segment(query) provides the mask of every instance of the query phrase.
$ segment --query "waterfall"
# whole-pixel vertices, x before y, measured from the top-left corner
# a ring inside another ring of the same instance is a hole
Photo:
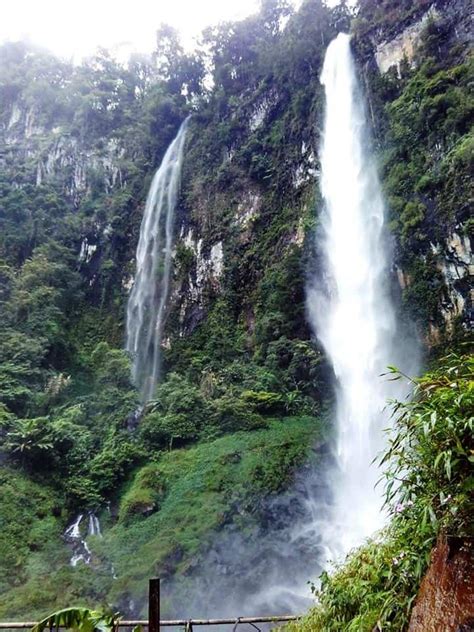
[[[388,273],[389,251],[384,234],[384,203],[376,170],[370,154],[363,101],[358,85],[350,48],[350,36],[340,33],[330,44],[326,53],[321,79],[325,90],[326,108],[321,155],[321,188],[324,204],[318,248],[321,255],[324,279],[321,283],[321,273],[309,284],[307,300],[311,323],[332,364],[336,380],[336,469],[330,482],[333,499],[328,522],[322,535],[332,558],[339,558],[384,524],[382,489],[374,486],[381,475],[373,461],[384,445],[384,428],[389,424],[383,410],[387,399],[394,394],[388,390],[390,383],[380,377],[388,365],[395,362],[393,344],[395,332],[394,310],[388,292]]]
[[[77,540],[81,537],[80,528],[80,524],[83,518],[83,514],[79,514],[75,521],[68,527],[65,529],[64,536],[69,538],[73,540]]]
[[[72,549],[72,554],[70,560],[71,566],[76,567],[80,561],[89,566],[92,560],[92,553],[86,541],[81,532],[81,523],[85,515],[81,513],[77,517],[72,524],[67,527],[63,535],[64,539]],[[98,518],[94,513],[90,512],[87,533],[87,537],[91,536],[102,537],[100,522]]]
[[[173,232],[174,214],[178,196],[188,118],[182,125],[176,137],[169,147],[152,181],[145,207],[136,254],[136,274],[127,309],[127,335],[126,348],[133,358],[132,377],[134,382],[139,389],[144,403],[152,397],[159,378],[161,357],[161,347],[166,308],[169,291],[172,263]]]
[[[348,35],[340,34],[328,47],[321,78],[326,93],[326,110],[323,142],[320,153],[321,167],[321,188],[324,201],[315,256],[316,269],[306,288],[309,320],[332,364],[336,378],[335,459],[315,448],[315,456],[297,473],[292,490],[263,502],[262,512],[266,517],[266,526],[250,537],[231,529],[225,530],[215,536],[212,550],[195,575],[193,591],[186,583],[185,612],[202,612],[204,602],[208,615],[232,616],[236,611],[247,614],[268,611],[302,612],[314,603],[308,584],[309,579],[315,580],[330,560],[337,560],[384,524],[382,490],[374,486],[380,474],[372,462],[384,444],[383,428],[388,424],[384,409],[387,398],[400,394],[388,389],[401,383],[386,382],[381,376],[389,364],[399,364],[399,355],[393,345],[396,323],[388,289],[388,267],[390,252],[384,233],[384,204],[375,166],[370,154],[362,96],[358,88]],[[178,598],[176,609],[181,617],[183,599]]]
[[[89,513],[89,519],[88,536],[95,536],[102,537],[102,535],[99,518],[93,513]]]
[[[315,256],[316,270],[307,287],[307,303],[309,319],[333,366],[336,379],[335,442],[333,457],[318,440],[307,463],[296,474],[292,490],[263,499],[258,512],[266,518],[260,525],[241,530],[231,523],[214,535],[211,548],[181,586],[178,576],[168,588],[173,616],[247,616],[259,612],[302,612],[315,603],[307,582],[317,579],[330,560],[340,560],[351,548],[360,544],[384,524],[382,490],[374,486],[381,473],[372,462],[384,445],[384,427],[389,424],[384,408],[388,398],[406,396],[407,383],[386,381],[381,375],[389,364],[395,364],[411,375],[415,372],[417,346],[411,336],[400,334],[389,292],[390,249],[384,231],[384,203],[374,163],[371,157],[362,96],[357,84],[355,69],[351,56],[349,35],[340,34],[328,47],[321,79],[326,91],[326,111],[323,142],[320,153],[322,170],[321,186],[324,202]]]

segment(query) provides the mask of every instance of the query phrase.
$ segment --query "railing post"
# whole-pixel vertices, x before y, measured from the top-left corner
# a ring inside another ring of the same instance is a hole
[[[148,621],[149,623],[148,632],[159,632],[160,628],[160,578],[154,578],[149,580],[149,598]]]

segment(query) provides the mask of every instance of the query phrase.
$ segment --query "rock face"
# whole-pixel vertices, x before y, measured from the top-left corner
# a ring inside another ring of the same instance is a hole
[[[379,44],[376,49],[375,56],[378,67],[381,73],[387,72],[392,66],[396,66],[399,72],[401,62],[405,59],[412,62],[420,35],[429,20],[436,18],[439,14],[432,6],[423,16],[420,20],[404,29],[401,33],[391,40]]]
[[[472,282],[474,274],[474,260],[469,236],[454,232],[446,240],[445,247],[439,250],[434,246],[433,251],[436,256],[441,251],[441,256],[438,262],[438,267],[444,278],[447,299],[442,307],[442,315],[446,324],[447,331],[452,331],[454,319],[465,314],[466,326],[472,327],[474,314],[472,308],[474,301],[474,294]]]
[[[433,551],[430,566],[422,582],[412,615],[409,627],[409,632],[463,632],[474,630],[474,548],[472,538],[459,538],[441,537]]]
[[[33,107],[29,107],[17,99],[10,104],[10,116],[0,118],[0,143],[3,147],[4,156],[8,155],[16,162],[24,161],[35,174],[33,180],[38,187],[47,182],[59,183],[68,200],[72,202],[76,210],[82,199],[91,189],[92,181],[98,178],[105,193],[124,185],[120,164],[125,155],[125,149],[116,138],[98,138],[81,141],[73,137],[67,127],[46,125],[40,121],[39,111]],[[5,166],[0,159],[0,166]]]
[[[420,224],[426,238],[418,253],[424,264],[433,266],[432,279],[438,274],[440,281],[436,307],[427,318],[420,335],[427,347],[435,347],[461,331],[470,332],[474,325],[474,294],[472,290],[472,278],[474,271],[472,249],[472,237],[467,224],[469,212],[461,199],[451,202],[450,219],[444,214],[447,205],[434,190],[421,194],[413,190],[411,197],[426,205],[429,210]],[[371,44],[370,59],[365,59],[366,66],[378,77],[387,73],[394,79],[394,74],[403,84],[403,75],[411,76],[409,69],[415,74],[424,56],[431,36],[432,54],[439,59],[447,58],[450,51],[456,51],[456,64],[463,59],[464,51],[470,50],[474,34],[474,5],[468,0],[422,0],[413,3],[413,10],[405,15],[402,11],[395,27],[373,29],[367,39]],[[404,246],[399,242],[395,259],[399,284],[404,297],[414,292],[413,287],[419,279],[403,255]],[[432,171],[448,163],[453,146],[443,142],[440,136],[433,148]],[[386,201],[391,207],[390,194]]]
[[[473,34],[474,5],[464,0],[435,0],[428,10],[411,23],[407,24],[395,37],[381,41],[376,41],[375,58],[380,73],[385,73],[394,65],[399,73],[401,63],[405,58],[409,64],[413,64],[417,46],[419,45],[422,32],[430,21],[441,21],[446,23],[450,28],[446,38],[446,44],[471,42]]]

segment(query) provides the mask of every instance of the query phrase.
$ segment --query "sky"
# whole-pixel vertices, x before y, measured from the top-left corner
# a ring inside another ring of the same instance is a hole
[[[26,39],[47,48],[58,55],[78,61],[81,57],[92,54],[98,46],[116,50],[119,56],[127,56],[131,51],[150,52],[154,47],[156,29],[163,21],[179,29],[185,48],[192,48],[194,40],[205,26],[227,20],[241,19],[256,11],[259,5],[258,0],[11,0],[3,0],[2,15],[0,23],[0,41]]]
[[[163,22],[172,25],[180,31],[182,42],[188,50],[193,48],[195,40],[206,26],[229,20],[239,20],[258,10],[259,0],[0,0],[3,4],[0,25],[0,42],[25,39],[48,49],[57,55],[77,61],[86,56],[93,54],[99,46],[115,51],[117,57],[126,60],[131,52],[150,52],[154,49],[156,29]],[[327,0],[330,5],[336,4],[339,0]],[[303,0],[292,0],[297,7]]]

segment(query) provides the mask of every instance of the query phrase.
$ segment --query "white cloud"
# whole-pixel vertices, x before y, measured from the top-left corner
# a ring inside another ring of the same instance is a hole
[[[192,47],[194,38],[198,36],[204,27],[224,20],[241,19],[258,9],[259,0],[45,0],[3,0],[2,17],[0,24],[0,41],[26,38],[51,50],[61,56],[78,58],[92,53],[99,46],[110,48],[120,45],[128,50],[151,51],[154,46],[156,29],[162,21],[168,23],[179,29],[186,47]]]

